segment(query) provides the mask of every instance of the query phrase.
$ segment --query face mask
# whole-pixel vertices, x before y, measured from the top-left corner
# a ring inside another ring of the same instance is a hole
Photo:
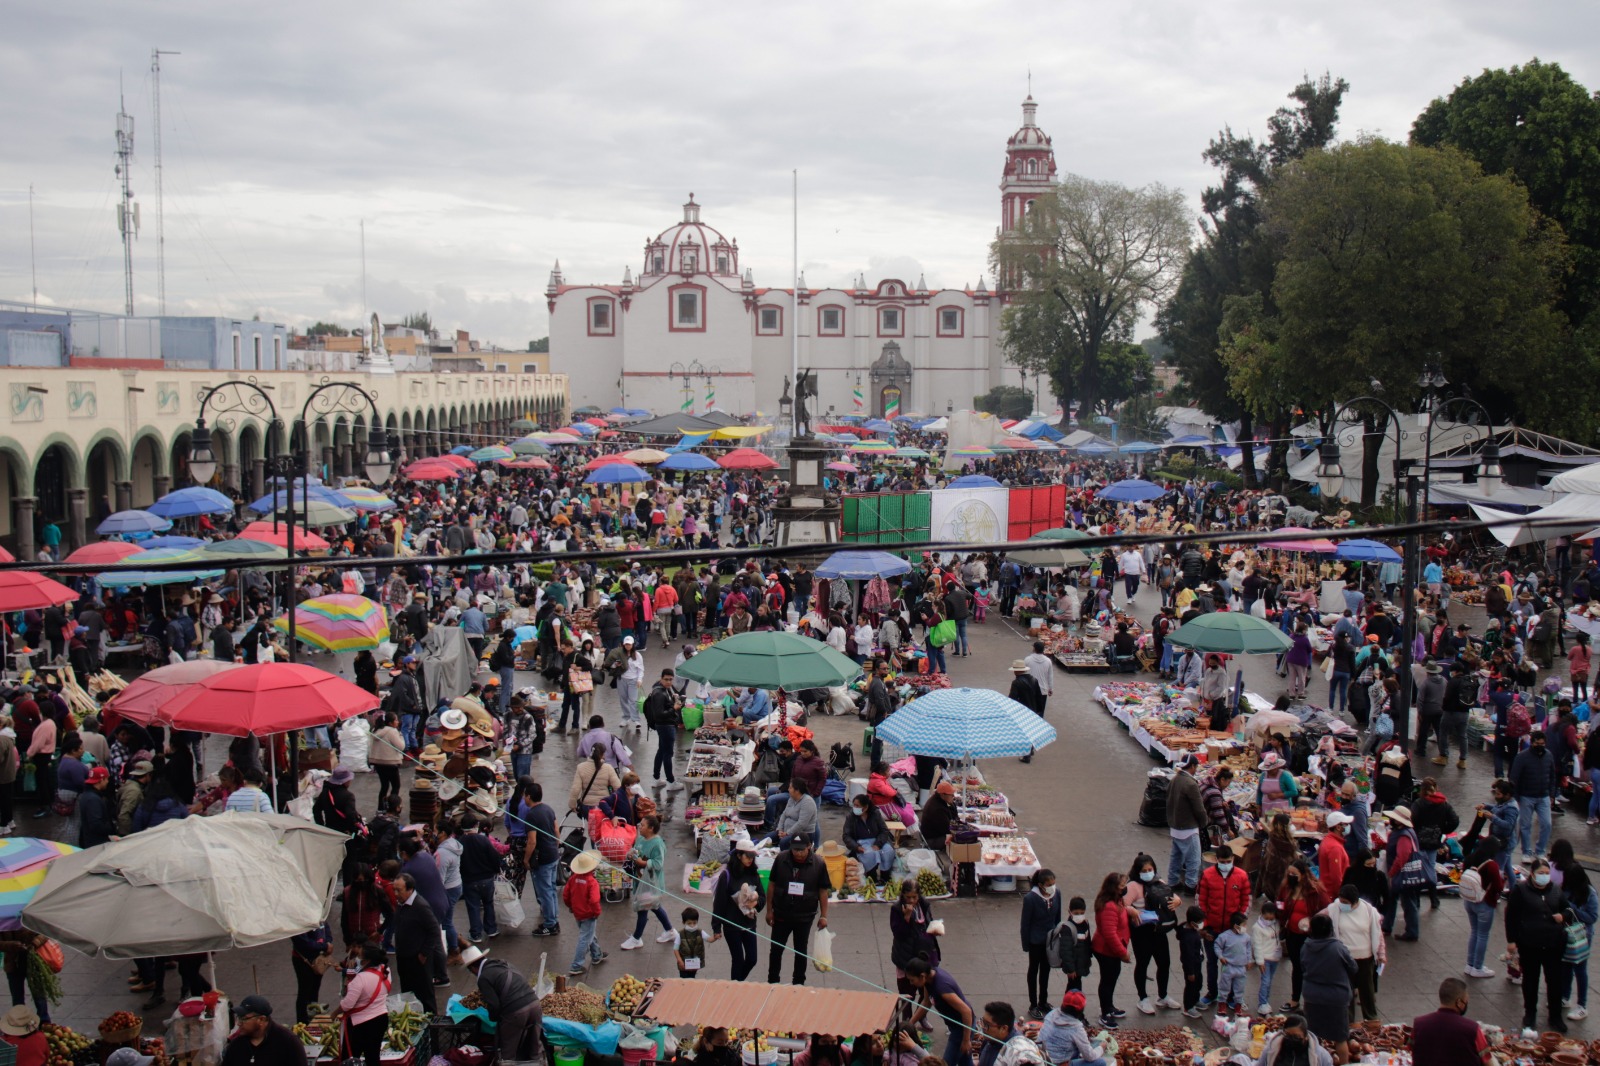
[[[1048,899],[1053,897],[1056,891],[1056,886],[1052,885],[1041,887],[1041,894]]]
[[[684,927],[688,931],[693,931],[697,928],[697,924],[692,922],[687,922]]]
[[[1231,872],[1233,868],[1233,863],[1217,863],[1216,868],[1220,875],[1227,877]]]
[[[631,795],[643,795],[642,785],[634,784],[628,788]]]
[[[1535,885],[1542,888],[1548,886],[1552,878],[1548,872],[1541,872],[1533,875],[1532,879]]]
[[[1145,870],[1138,875],[1141,882],[1149,883],[1155,878],[1155,871],[1151,870]]]
[[[1082,912],[1075,912],[1070,915],[1074,922],[1081,922],[1085,920],[1086,915]]]
[[[1341,902],[1340,907],[1341,911],[1347,913],[1353,911],[1354,907],[1353,903]]]

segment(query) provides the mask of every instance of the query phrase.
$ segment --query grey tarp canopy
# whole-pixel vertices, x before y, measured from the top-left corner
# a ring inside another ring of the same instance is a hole
[[[620,432],[629,435],[641,435],[651,437],[677,437],[685,434],[712,433],[724,426],[722,421],[710,421],[692,415],[681,413],[673,413],[655,418],[618,427]]]
[[[466,641],[464,633],[459,627],[435,625],[431,628],[420,644],[419,660],[423,675],[422,695],[426,712],[430,711],[441,703],[468,691],[477,672],[478,663]]]
[[[56,858],[20,918],[25,928],[45,934],[82,953],[118,959],[150,958],[273,943],[312,929],[327,918],[347,839],[346,835],[289,815],[232,812],[214,816],[170,821],[134,836]]]

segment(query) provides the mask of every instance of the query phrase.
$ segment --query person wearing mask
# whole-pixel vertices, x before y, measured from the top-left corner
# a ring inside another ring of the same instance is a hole
[[[653,781],[659,785],[664,776],[668,790],[679,790],[682,786],[675,781],[673,765],[678,727],[682,724],[682,699],[674,689],[675,673],[670,668],[664,670],[646,698],[644,706],[645,720],[657,736],[657,748],[652,769]]]
[[[820,834],[818,809],[816,801],[807,793],[804,783],[797,777],[792,777],[788,785],[788,800],[776,822],[777,837],[783,841],[793,836],[802,836],[815,843]]]
[[[1095,929],[1092,948],[1100,970],[1098,993],[1100,1012],[1099,1022],[1103,1028],[1117,1029],[1119,1019],[1126,1016],[1126,1012],[1116,1007],[1114,1001],[1115,989],[1123,964],[1132,961],[1129,908],[1123,899],[1129,879],[1124,875],[1114,871],[1106,876],[1094,901]]]
[[[1413,1066],[1488,1066],[1492,1061],[1487,1036],[1476,1022],[1467,1017],[1469,998],[1467,983],[1454,976],[1441,981],[1438,992],[1439,1009],[1432,1013],[1416,1017],[1413,1022],[1412,1057]]]
[[[1559,772],[1548,750],[1544,731],[1535,729],[1530,734],[1530,747],[1515,756],[1508,775],[1519,810],[1518,838],[1524,862],[1546,856],[1551,832],[1551,798],[1558,782]],[[1537,836],[1533,832],[1533,822],[1538,821]]]
[[[1600,916],[1600,901],[1584,866],[1577,861],[1571,840],[1562,838],[1551,846],[1552,877],[1558,881],[1571,909],[1571,920],[1567,928],[1568,940],[1563,957],[1566,979],[1561,996],[1563,1003],[1571,1003],[1567,1015],[1568,1020],[1581,1020],[1587,1016],[1588,964],[1596,921]],[[1576,985],[1576,997],[1571,996],[1574,981]],[[1573,933],[1574,928],[1581,929],[1581,937]]]
[[[1180,899],[1176,891],[1160,879],[1154,857],[1140,853],[1133,861],[1124,894],[1130,921],[1130,939],[1134,963],[1134,979],[1140,1013],[1153,1015],[1158,1007],[1178,1010],[1183,1004],[1168,994],[1171,955],[1169,935],[1177,927]],[[1152,959],[1156,965],[1156,983],[1157,999],[1152,1000],[1148,993],[1148,973]]]
[[[622,950],[634,950],[643,946],[642,936],[653,911],[663,930],[656,938],[658,943],[673,943],[677,938],[669,916],[661,901],[665,888],[666,850],[659,834],[661,821],[657,815],[647,814],[639,819],[637,839],[628,857],[635,880],[634,892],[635,924],[632,935],[621,943]]]
[[[1507,895],[1506,938],[1516,946],[1522,970],[1523,1028],[1537,1028],[1540,976],[1546,984],[1548,1028],[1560,1032],[1566,1031],[1561,1002],[1562,987],[1565,982],[1563,955],[1566,943],[1566,926],[1571,917],[1568,901],[1561,887],[1553,883],[1549,861],[1538,857],[1531,863],[1528,877],[1517,882]]]
[[[1494,857],[1496,846],[1492,841],[1482,841],[1460,876],[1459,892],[1469,923],[1466,975],[1475,978],[1492,978],[1496,972],[1484,966],[1496,909],[1505,890],[1504,875]]]
[[[644,661],[642,652],[635,647],[635,638],[631,635],[623,637],[619,655],[614,670],[622,727],[631,726],[637,730],[642,728],[647,720],[641,720],[638,698],[639,689],[644,679]],[[606,660],[612,660],[609,654]]]
[[[1304,970],[1301,958],[1301,951],[1310,933],[1312,918],[1329,904],[1320,884],[1312,874],[1308,863],[1303,859],[1296,859],[1290,866],[1277,893],[1278,912],[1291,973],[1291,999],[1285,1011],[1300,1010]]]
[[[581,736],[574,753],[578,760],[589,759],[596,749],[602,751],[605,760],[620,771],[631,766],[631,758],[625,744],[607,730],[602,716],[593,714],[588,721],[588,730]]]
[[[334,1020],[342,1025],[342,1050],[346,1061],[360,1059],[365,1066],[379,1066],[384,1039],[388,1028],[387,998],[390,991],[391,981],[387,965],[387,954],[376,940],[361,944],[360,970],[349,982],[334,1014]]]
[[[1042,1020],[1049,1008],[1048,984],[1050,967],[1047,956],[1047,946],[1050,936],[1061,923],[1062,903],[1054,873],[1046,868],[1032,874],[1032,887],[1024,899],[1021,914],[1021,946],[1028,959],[1029,1016],[1035,1020]]]
[[[85,788],[78,799],[79,833],[77,844],[80,848],[88,848],[109,842],[115,829],[111,804],[109,800],[110,774],[104,766],[97,765],[88,770],[85,780]]]
[[[1256,1066],[1334,1066],[1335,1060],[1331,1053],[1312,1037],[1306,1018],[1298,1014],[1290,1014],[1285,1018],[1279,1031],[1266,1037]]]
[[[1384,911],[1384,933],[1393,934],[1397,910],[1404,915],[1406,932],[1395,936],[1400,941],[1418,941],[1420,934],[1419,904],[1421,891],[1430,884],[1426,875],[1430,865],[1418,855],[1419,847],[1409,808],[1400,805],[1385,814],[1392,826],[1385,848],[1385,868],[1388,872],[1389,884],[1387,905]],[[1418,866],[1407,870],[1408,864],[1414,856],[1418,858]]]
[[[1203,1009],[1216,1001],[1218,989],[1218,967],[1214,944],[1215,938],[1230,928],[1233,913],[1248,913],[1251,891],[1249,874],[1237,866],[1235,853],[1230,846],[1222,846],[1207,857],[1214,863],[1201,873],[1195,901],[1204,913],[1202,937],[1206,956],[1206,992],[1197,1005]]]
[[[803,783],[806,793],[814,800],[819,800],[828,775],[827,765],[821,757],[815,742],[808,738],[800,742],[791,772],[791,781],[799,781]]]
[[[812,924],[826,929],[828,903],[831,885],[825,864],[812,850],[813,842],[809,835],[795,833],[788,837],[785,850],[776,859],[770,871],[766,905],[766,919],[771,943],[767,979],[768,984],[779,984],[785,944],[792,938],[794,950],[792,984],[804,985],[808,963],[807,953]]]
[[[1369,1021],[1378,1018],[1376,999],[1377,969],[1386,963],[1387,957],[1380,912],[1361,898],[1355,886],[1342,886],[1333,901],[1322,913],[1332,922],[1332,933],[1345,947],[1356,964],[1352,982],[1356,995],[1350,1000],[1350,1014],[1353,1021],[1356,999],[1359,999],[1364,1018]]]
[[[1187,753],[1180,760],[1170,783],[1166,798],[1168,827],[1171,840],[1167,879],[1176,891],[1195,893],[1200,875],[1201,849],[1200,835],[1208,820],[1205,802],[1193,773],[1196,757]]]
[[[1317,847],[1317,861],[1318,877],[1326,898],[1333,899],[1337,897],[1349,864],[1350,855],[1345,837],[1353,818],[1341,811],[1331,811],[1326,818],[1327,831]]]
[[[863,875],[881,884],[887,884],[894,866],[895,854],[892,837],[882,814],[868,796],[864,794],[852,798],[850,812],[846,817],[843,834],[845,849],[861,863]]]
[[[710,940],[727,939],[731,960],[730,979],[743,982],[755,967],[757,960],[757,938],[755,930],[755,917],[764,907],[766,902],[756,865],[756,847],[750,840],[742,839],[734,844],[727,864],[718,876],[715,886]]]
[[[507,847],[479,830],[477,818],[469,815],[463,818],[458,842],[460,846],[459,871],[462,897],[465,901],[469,924],[469,940],[476,945],[486,935],[491,938],[498,936],[499,932],[494,904],[494,882],[501,869]]]

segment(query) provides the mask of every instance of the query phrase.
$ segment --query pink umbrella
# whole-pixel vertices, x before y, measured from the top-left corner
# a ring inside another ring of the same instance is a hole
[[[190,686],[216,674],[239,668],[242,664],[210,660],[192,660],[147,671],[109,700],[108,707],[124,717],[140,723],[147,723],[155,719],[160,709]]]
[[[89,544],[79,548],[67,556],[63,561],[69,563],[113,564],[142,550],[138,545],[126,541],[106,540]]]
[[[319,725],[334,724],[377,707],[378,697],[335,675],[304,664],[276,663],[245,665],[198,682],[161,708],[157,720],[174,728],[239,736],[253,733],[260,737]]]
[[[1272,540],[1259,542],[1256,547],[1291,552],[1300,552],[1322,554],[1331,554],[1337,551],[1337,545],[1331,540],[1324,538],[1309,538],[1293,540]],[[1274,535],[1307,534],[1313,532],[1305,527],[1287,526],[1272,531]]]

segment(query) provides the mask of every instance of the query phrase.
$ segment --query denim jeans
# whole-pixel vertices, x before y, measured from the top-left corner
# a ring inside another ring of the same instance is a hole
[[[664,907],[659,905],[650,910],[636,912],[636,920],[633,935],[634,939],[640,939],[645,931],[650,917],[652,913],[656,916],[664,932],[672,932],[673,928],[670,918]]]
[[[881,871],[887,874],[893,871],[896,853],[892,843],[877,845],[869,841],[862,843],[857,857],[861,865],[863,874],[869,875],[876,871]]]
[[[420,715],[414,714],[402,714],[400,718],[400,728],[405,745],[408,750],[414,750],[420,747],[418,735],[418,727],[422,720]]]
[[[930,640],[926,645],[926,652],[931,672],[947,673],[947,667],[943,648],[934,646]]]
[[[654,778],[658,780],[663,777],[670,783],[674,781],[673,770],[673,758],[675,753],[676,727],[671,725],[652,727],[657,734],[658,744],[654,759],[652,773]]]
[[[515,666],[505,666],[498,669],[499,681],[498,710],[499,716],[503,721],[508,715],[510,698],[515,684]]]
[[[967,1030],[952,1025],[949,1029],[943,1056],[946,1066],[974,1066],[974,1060],[971,1052],[961,1052],[960,1047]],[[977,1047],[982,1041],[982,1036],[974,1035],[972,1039],[972,1046]]]
[[[624,678],[618,680],[617,689],[618,700],[621,711],[621,720],[625,723],[637,720],[639,716],[638,705],[638,681]]]
[[[453,888],[446,888],[447,910],[442,924],[446,934],[446,947],[452,954],[461,951],[461,939],[454,925],[455,906],[463,897],[464,886],[457,886]]]
[[[1266,1007],[1270,1005],[1271,995],[1271,990],[1276,970],[1279,964],[1279,960],[1269,960],[1261,963],[1259,989],[1257,1002],[1259,1006]]]
[[[512,754],[513,775],[518,779],[531,775],[532,754]]]
[[[1382,925],[1385,934],[1394,934],[1397,908],[1403,914],[1405,922],[1405,937],[1412,939],[1419,937],[1420,927],[1419,911],[1420,889],[1394,889],[1389,895],[1385,906]]]
[[[1175,890],[1179,887],[1194,888],[1198,882],[1201,865],[1201,850],[1200,835],[1196,833],[1186,838],[1172,837],[1167,876],[1167,881]]]
[[[541,928],[555,929],[559,923],[559,909],[557,899],[556,882],[559,860],[547,863],[533,866],[530,871],[534,892],[541,914]]]
[[[968,619],[956,619],[956,636],[955,647],[959,654],[966,655],[970,650],[967,635],[967,629]]]
[[[1517,796],[1519,808],[1519,838],[1521,850],[1524,856],[1546,855],[1551,833],[1551,801],[1549,796],[1535,797]],[[1535,816],[1538,820],[1537,848],[1529,847],[1533,841],[1531,830]]]
[[[481,940],[485,934],[494,935],[498,933],[498,929],[494,907],[494,878],[464,882],[462,890],[469,922],[469,939],[476,941]]]
[[[1132,600],[1136,595],[1140,585],[1140,576],[1135,574],[1123,574],[1125,593],[1125,598]]]
[[[1464,909],[1469,921],[1469,935],[1467,949],[1467,967],[1475,969],[1482,968],[1485,959],[1496,908],[1485,903],[1477,902],[1464,902]]]
[[[578,920],[578,930],[579,938],[571,969],[577,970],[583,967],[586,955],[595,962],[599,962],[603,953],[597,942],[596,935],[597,918]]]
[[[1336,711],[1346,710],[1351,674],[1341,671],[1334,671],[1329,680],[1329,710]]]

